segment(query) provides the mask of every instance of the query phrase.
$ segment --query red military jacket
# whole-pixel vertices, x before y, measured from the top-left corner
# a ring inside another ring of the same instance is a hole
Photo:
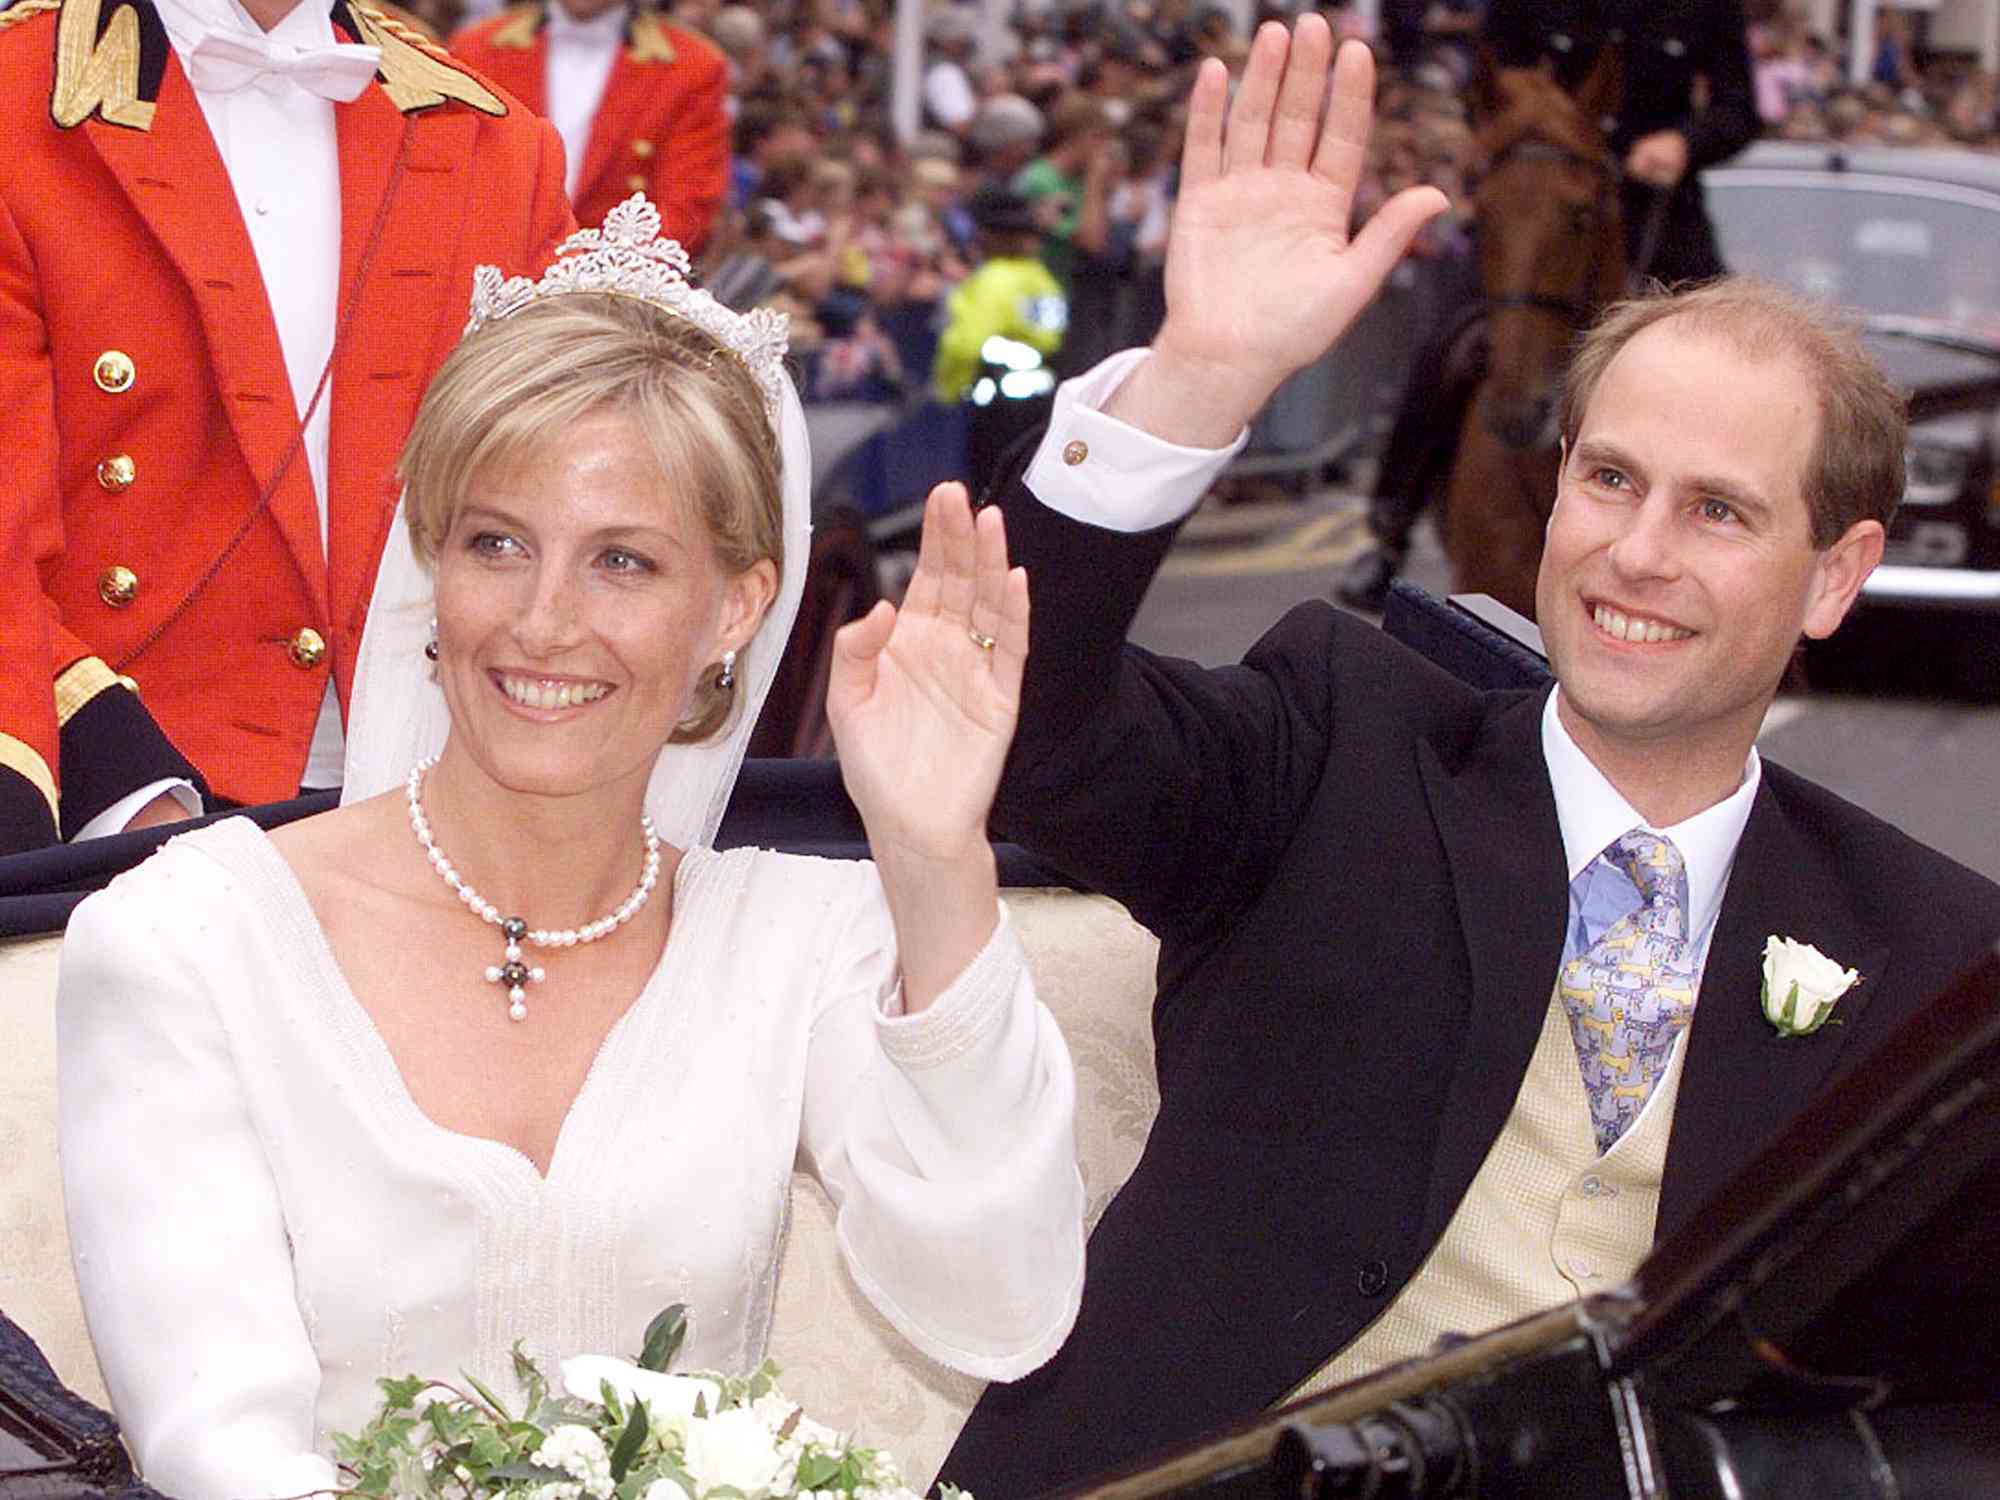
[[[66,836],[126,792],[192,765],[222,797],[253,804],[296,794],[329,673],[346,703],[376,566],[397,499],[394,464],[426,384],[463,329],[474,265],[537,271],[573,226],[562,190],[560,143],[552,129],[400,24],[349,0],[334,7],[336,30],[383,49],[375,83],[336,111],[342,217],[341,300],[331,375],[326,549],[275,323],[230,182],[151,0],[20,0],[0,14],[0,108],[12,122],[0,163],[0,447],[9,468],[0,496],[0,854]]]
[[[664,232],[696,255],[709,235],[727,194],[729,155],[726,63],[712,43],[651,13],[634,11],[593,123],[573,202],[579,224],[600,225],[609,210],[635,192],[644,192],[660,209]],[[538,114],[547,112],[545,0],[512,7],[458,33],[451,41],[453,54],[499,84]]]

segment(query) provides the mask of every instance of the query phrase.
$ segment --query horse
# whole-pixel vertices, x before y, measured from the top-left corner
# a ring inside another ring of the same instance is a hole
[[[1618,48],[1607,46],[1572,95],[1544,68],[1490,68],[1476,94],[1477,142],[1486,167],[1474,196],[1486,350],[1484,372],[1464,416],[1446,494],[1444,542],[1457,591],[1487,593],[1532,619],[1542,541],[1559,479],[1558,394],[1571,345],[1600,306],[1624,294],[1628,272],[1619,196],[1620,166],[1610,152],[1601,122],[1616,110],[1623,85]]]

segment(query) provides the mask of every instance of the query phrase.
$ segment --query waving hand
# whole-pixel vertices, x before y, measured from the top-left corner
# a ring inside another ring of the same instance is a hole
[[[1014,729],[1028,644],[1028,589],[1024,571],[1008,567],[1004,529],[997,509],[973,515],[962,484],[934,488],[927,502],[918,566],[900,610],[883,601],[871,614],[842,628],[836,639],[827,706],[847,788],[863,819],[896,924],[908,1009],[919,1009],[972,958],[993,928],[997,887],[985,825]]]
[[[1148,362],[1106,410],[1165,436],[1217,445],[1227,441],[1285,377],[1318,357],[1342,334],[1376,292],[1421,226],[1447,205],[1435,188],[1412,188],[1395,195],[1350,239],[1349,228],[1373,113],[1374,66],[1367,46],[1349,41],[1334,58],[1330,29],[1317,13],[1307,13],[1291,33],[1274,21],[1259,28],[1236,98],[1228,103],[1226,69],[1213,59],[1203,64],[1191,94],[1181,182],[1165,264],[1168,313]]]

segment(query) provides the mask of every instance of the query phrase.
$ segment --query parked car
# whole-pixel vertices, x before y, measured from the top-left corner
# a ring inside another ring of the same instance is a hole
[[[1885,559],[1865,588],[1857,635],[1866,635],[1871,613],[1917,621],[1933,650],[1948,657],[1960,684],[2000,690],[2000,158],[1955,150],[1871,148],[1765,141],[1702,177],[1725,262],[1734,270],[1758,274],[1848,307],[1861,317],[1870,348],[1910,399],[1912,420],[1904,501],[1891,531]]]

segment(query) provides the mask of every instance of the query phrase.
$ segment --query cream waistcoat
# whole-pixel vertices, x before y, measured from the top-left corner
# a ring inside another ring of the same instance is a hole
[[[1679,1044],[1644,1111],[1607,1154],[1598,1155],[1567,1014],[1552,992],[1542,1031],[1511,1113],[1430,1257],[1381,1316],[1293,1393],[1293,1398],[1319,1393],[1398,1361],[1422,1355],[1445,1333],[1475,1334],[1587,1294],[1608,1289],[1628,1279],[1651,1248],[1667,1146],[1685,1046]]]

